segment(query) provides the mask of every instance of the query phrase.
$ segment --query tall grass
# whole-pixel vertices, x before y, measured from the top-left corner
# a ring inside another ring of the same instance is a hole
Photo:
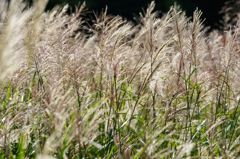
[[[238,80],[240,75],[239,63],[240,59],[239,36],[240,23],[235,24],[234,29],[221,31],[217,30],[209,32],[201,19],[201,12],[196,10],[191,18],[186,17],[185,13],[178,7],[174,6],[164,15],[160,17],[158,12],[154,12],[155,2],[151,3],[146,11],[139,15],[137,26],[121,17],[108,15],[107,10],[95,15],[95,19],[88,21],[83,18],[86,13],[85,3],[76,7],[76,12],[72,14],[67,14],[68,6],[44,12],[47,1],[35,1],[34,5],[30,7],[20,0],[12,0],[9,5],[5,0],[0,0],[0,100],[0,158],[104,158],[238,158],[240,154],[239,143],[240,134],[239,127],[240,84]]]

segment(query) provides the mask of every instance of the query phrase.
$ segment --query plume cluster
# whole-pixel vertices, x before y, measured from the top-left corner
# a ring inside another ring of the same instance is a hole
[[[239,39],[240,25],[240,20],[235,23],[234,29],[221,31],[216,30],[209,32],[201,19],[201,11],[196,10],[191,18],[186,17],[185,13],[177,6],[173,6],[165,15],[161,16],[154,11],[155,3],[151,3],[144,13],[140,13],[137,25],[118,16],[111,16],[105,11],[98,15],[90,22],[83,18],[86,13],[85,4],[79,5],[74,13],[67,15],[68,5],[48,12],[44,12],[47,1],[34,1],[33,6],[29,7],[20,0],[12,0],[9,4],[4,0],[0,0],[0,149],[0,158],[85,158],[188,158],[192,157],[201,158],[237,158],[240,153],[239,111],[240,97],[240,51]]]

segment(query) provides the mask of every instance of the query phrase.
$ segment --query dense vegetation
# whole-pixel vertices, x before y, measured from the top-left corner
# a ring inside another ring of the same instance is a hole
[[[151,3],[145,13],[140,15],[136,25],[124,20],[119,16],[108,16],[107,11],[95,15],[95,19],[90,22],[81,18],[86,12],[84,4],[76,8],[76,12],[70,15],[66,13],[68,6],[57,8],[48,13],[44,12],[47,0],[36,1],[30,9],[20,0],[12,0],[9,6],[4,0],[0,0],[0,131],[0,158],[36,158],[40,159],[63,158],[196,158],[238,158],[240,154],[240,124],[239,119],[240,89],[240,47],[239,43],[240,23],[236,22],[234,27],[227,18],[232,16],[226,13],[223,31],[216,30],[209,33],[202,23],[200,11],[196,10],[192,18],[188,18],[177,6],[173,6],[164,16],[160,17],[157,12],[153,12],[155,3]]]

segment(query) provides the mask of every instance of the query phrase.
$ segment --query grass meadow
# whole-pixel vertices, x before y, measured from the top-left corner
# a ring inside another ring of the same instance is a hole
[[[44,12],[47,0],[34,1],[33,6],[29,7],[20,0],[12,0],[10,4],[4,0],[0,0],[0,158],[15,159],[71,159],[102,158],[110,159],[115,158],[124,159],[137,158],[141,159],[222,158],[240,158],[240,152],[240,45],[240,21],[232,22],[231,15],[226,12],[222,25],[222,29],[210,31],[208,27],[204,26],[201,11],[197,10],[189,17],[176,5],[162,16],[154,10],[155,5],[154,1],[136,19],[136,24],[121,17],[109,15],[107,9],[100,13],[89,13],[84,3],[79,4],[73,13],[68,14],[69,6],[55,7],[52,11]],[[87,14],[92,14],[94,18],[87,20]]]

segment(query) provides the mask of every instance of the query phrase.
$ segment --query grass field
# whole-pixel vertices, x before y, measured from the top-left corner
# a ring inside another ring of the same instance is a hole
[[[12,0],[9,6],[4,0],[0,0],[0,158],[19,159],[26,158],[49,159],[56,158],[60,159],[73,158],[121,158],[125,159],[134,158],[169,158],[173,159],[190,158],[240,158],[240,107],[240,22],[235,25],[228,23],[227,14],[221,30],[210,31],[203,24],[200,11],[196,10],[192,17],[188,17],[175,5],[163,17],[154,11],[154,2],[138,17],[135,24],[120,17],[108,15],[107,10],[99,14],[94,14],[95,18],[91,20],[85,19],[87,13],[84,4],[79,5],[73,14],[67,14],[68,6],[61,8],[56,8],[49,12],[44,12],[47,0],[35,1],[31,9],[19,0]]]

